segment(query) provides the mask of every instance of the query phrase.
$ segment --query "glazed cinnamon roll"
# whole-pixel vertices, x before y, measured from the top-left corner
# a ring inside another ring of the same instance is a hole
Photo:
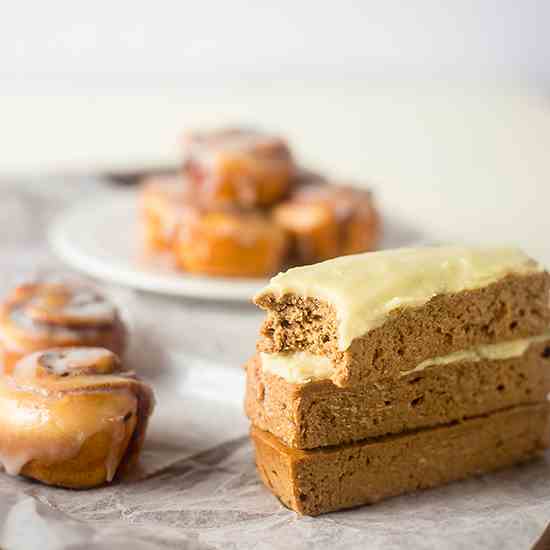
[[[284,232],[262,212],[236,209],[212,209],[196,208],[193,213],[188,215],[178,231],[174,249],[177,266],[190,273],[235,277],[260,277],[272,274],[280,269],[287,251],[287,238]]]
[[[289,200],[282,202],[273,209],[273,217],[277,224],[285,230],[292,240],[292,261],[301,264],[313,263],[339,256],[374,250],[380,238],[381,226],[379,215],[370,192],[350,186],[333,185],[323,182],[308,183],[295,191]]]
[[[184,171],[196,184],[198,192],[210,202],[222,202],[246,207],[270,205],[284,197],[291,186],[296,170],[289,147],[282,139],[255,131],[242,129],[224,129],[210,132],[193,132],[184,137]]]
[[[119,355],[123,354],[126,338],[126,330],[115,306],[106,298],[93,289],[73,281],[44,280],[20,285],[14,289],[0,308],[0,361],[8,370],[17,361],[31,352],[54,347],[73,347],[90,346],[107,348]]]
[[[8,369],[0,379],[0,463],[8,474],[15,475],[20,474],[47,484],[70,488],[85,489],[109,482],[135,464],[142,446],[148,421],[154,406],[154,397],[151,389],[131,372],[124,370],[117,356],[104,348],[58,348],[33,353]]]

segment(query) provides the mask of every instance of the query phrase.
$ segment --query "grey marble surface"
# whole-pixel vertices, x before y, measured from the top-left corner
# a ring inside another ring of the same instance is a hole
[[[158,549],[177,548],[200,549],[341,549],[354,548],[391,549],[529,549],[550,520],[550,479],[548,459],[500,473],[394,499],[375,506],[313,518],[300,518],[280,505],[258,481],[241,406],[244,376],[238,366],[253,348],[261,316],[250,307],[165,298],[109,286],[104,288],[119,302],[130,324],[132,340],[129,361],[154,384],[158,403],[144,451],[142,471],[132,481],[84,492],[57,489],[0,474],[0,547],[4,549]],[[48,225],[59,210],[98,192],[100,184],[93,180],[50,179],[33,181],[5,181],[0,183],[0,287],[2,293],[17,280],[40,270],[62,268],[46,247],[45,236]]]

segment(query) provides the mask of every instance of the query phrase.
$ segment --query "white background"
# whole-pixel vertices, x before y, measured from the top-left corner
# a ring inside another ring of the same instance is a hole
[[[203,83],[265,78],[336,78],[355,76],[378,78],[495,78],[546,84],[550,79],[548,22],[550,18],[550,4],[543,0],[419,0],[412,2],[393,0],[340,0],[336,1],[292,0],[265,1],[243,0],[148,1],[128,0],[83,2],[52,0],[45,2],[19,0],[3,2],[0,20],[0,77],[13,81],[52,80],[106,86],[141,86],[175,83],[185,86]]]
[[[550,192],[550,107],[546,94],[550,84],[550,1],[394,1],[217,1],[142,2],[125,0],[86,2],[3,2],[0,20],[0,173],[37,173],[117,167],[175,161],[178,157],[178,136],[185,127],[241,122],[257,124],[288,135],[302,159],[343,177],[355,177],[373,184],[384,211],[431,240],[515,241],[550,262],[548,243]]]
[[[373,157],[361,137],[365,132],[385,132],[380,120],[369,120],[374,114],[398,133],[424,133],[414,105],[417,100],[424,103],[418,110],[430,110],[423,97],[439,94],[452,110],[470,108],[461,104],[461,96],[485,94],[485,110],[495,112],[492,119],[501,119],[500,106],[492,107],[491,95],[545,93],[550,86],[550,3],[543,0],[382,1],[341,0],[337,1],[281,0],[274,2],[248,0],[156,1],[125,0],[84,2],[19,0],[3,2],[0,14],[0,171],[52,170],[128,164],[177,159],[177,138],[185,126],[234,122],[257,124],[290,134],[305,154],[352,175],[365,168],[363,160]],[[407,152],[393,148],[383,154],[399,158]],[[385,107],[369,96],[393,98]],[[350,157],[347,151],[355,155],[352,165],[340,165]],[[456,130],[449,125],[450,139]]]

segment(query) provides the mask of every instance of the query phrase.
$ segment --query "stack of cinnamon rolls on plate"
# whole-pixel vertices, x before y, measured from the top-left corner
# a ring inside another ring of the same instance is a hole
[[[286,266],[312,263],[343,255],[373,250],[378,244],[381,233],[380,217],[371,193],[367,189],[329,180],[300,168],[286,142],[278,137],[246,129],[223,129],[209,132],[191,132],[185,137],[182,169],[177,174],[149,177],[143,184],[141,195],[141,210],[147,248],[151,251],[168,251],[178,269],[194,274],[235,277],[263,277],[278,271]]]
[[[25,476],[51,485],[79,489],[90,488],[109,482],[122,475],[134,466],[141,450],[148,421],[154,406],[154,397],[151,388],[123,365],[122,360],[128,336],[125,326],[117,309],[106,297],[84,283],[56,276],[17,286],[0,306],[0,364],[2,371],[0,378],[0,464],[8,474]]]

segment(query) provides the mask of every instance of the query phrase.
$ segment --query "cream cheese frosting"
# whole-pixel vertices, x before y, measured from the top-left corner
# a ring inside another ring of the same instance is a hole
[[[344,352],[354,339],[383,324],[388,314],[396,308],[422,306],[437,294],[448,294],[485,287],[509,274],[523,275],[541,271],[542,267],[517,248],[495,247],[469,247],[449,246],[445,247],[405,248],[346,256],[313,265],[294,268],[275,276],[255,298],[270,294],[280,297],[286,294],[294,294],[321,299],[333,305],[336,311],[338,323],[338,348]]]
[[[416,371],[420,371],[432,366],[442,366],[457,362],[476,362],[484,360],[503,360],[522,356],[532,344],[545,341],[550,339],[550,330],[541,335],[530,337],[494,344],[477,346],[467,351],[461,351],[423,361],[412,370],[401,373],[402,377]]]
[[[287,354],[278,353],[274,354],[261,353],[262,371],[280,376],[289,382],[299,384],[314,380],[327,379],[331,377],[335,369],[331,359],[325,356],[315,355],[304,351]]]
[[[262,371],[280,376],[288,382],[296,384],[303,384],[308,382],[329,379],[335,372],[335,367],[333,363],[328,357],[315,355],[308,352],[297,352],[288,354],[280,353],[272,354],[260,353]],[[550,340],[550,330],[541,335],[494,344],[477,346],[469,350],[460,351],[445,355],[425,360],[412,369],[401,373],[403,376],[435,366],[443,366],[458,362],[476,362],[484,360],[502,360],[520,357],[527,351],[532,344]]]

